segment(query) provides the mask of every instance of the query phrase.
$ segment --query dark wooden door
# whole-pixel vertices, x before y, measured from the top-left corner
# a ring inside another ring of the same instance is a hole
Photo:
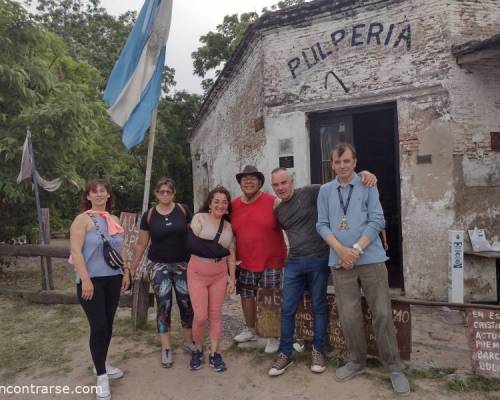
[[[310,115],[311,173],[311,183],[325,183],[333,178],[331,170],[330,157],[330,151],[338,142],[345,141],[353,143],[357,151],[357,171],[367,170],[377,175],[381,203],[384,211],[389,248],[388,253],[389,259],[387,263],[389,274],[389,282],[391,287],[404,288],[401,244],[400,187],[399,160],[396,109],[395,104],[390,104],[376,107]]]

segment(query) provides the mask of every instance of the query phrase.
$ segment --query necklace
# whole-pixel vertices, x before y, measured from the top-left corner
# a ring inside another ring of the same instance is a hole
[[[171,226],[172,224],[172,223],[169,219],[170,215],[171,215],[175,208],[175,203],[173,203],[173,205],[169,211],[165,214],[161,214],[158,209],[157,207],[157,210],[158,214],[163,217],[166,226]],[[160,211],[164,211],[166,210],[162,210]]]

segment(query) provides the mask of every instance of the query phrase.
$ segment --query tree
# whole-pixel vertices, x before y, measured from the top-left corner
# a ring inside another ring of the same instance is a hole
[[[125,13],[118,17],[111,16],[105,9],[100,6],[100,0],[27,0],[27,4],[36,4],[37,13],[33,14],[32,18],[41,23],[48,29],[57,34],[64,42],[70,55],[77,60],[84,60],[97,69],[104,78],[108,77],[131,30],[135,21],[136,13],[131,11]],[[102,81],[101,86],[106,82]]]
[[[128,12],[117,18],[112,17],[101,7],[99,0],[92,0],[88,2],[81,0],[37,0],[38,13],[34,17],[48,29],[61,36],[72,55],[80,59],[84,59],[97,68],[101,75],[101,88],[114,65],[135,20],[135,13]],[[162,124],[164,108],[163,103],[183,107],[184,103],[191,104],[183,95],[169,97],[175,85],[175,69],[165,66],[163,73],[162,87],[163,97],[160,103],[157,128],[153,169],[153,180],[162,175],[176,176],[175,170],[181,167],[189,172],[191,163],[187,138],[187,130],[182,130],[183,134],[174,135],[174,144],[163,139],[167,132]],[[98,157],[92,169],[95,175],[105,175],[114,182],[118,200],[117,208],[122,211],[137,211],[141,209],[147,149],[147,139],[126,154],[122,165],[113,164],[112,171],[105,167]],[[190,172],[187,177],[189,181],[177,181],[178,192],[186,196],[183,200],[191,204],[192,188]],[[164,158],[165,147],[177,147],[183,150],[172,153],[168,160]],[[169,124],[181,128],[190,125],[189,121],[173,122]],[[106,157],[106,153],[99,153],[99,149],[95,149],[92,154]],[[172,118],[183,118],[188,115],[181,112]],[[177,163],[169,162],[175,159]],[[169,173],[172,168],[175,173]]]
[[[241,14],[226,15],[222,23],[216,27],[216,32],[211,31],[200,37],[200,41],[203,45],[191,54],[193,61],[194,74],[204,78],[209,71],[214,70],[217,77],[222,67],[239,45],[243,36],[249,25],[257,20],[259,16],[256,12],[250,12]],[[307,0],[283,0],[269,8],[264,8],[261,13],[265,13],[303,4]],[[204,79],[201,86],[206,94],[214,83],[214,79]]]
[[[33,136],[33,146],[38,169],[41,175],[48,178],[61,177],[67,182],[74,182],[81,186],[89,174],[98,172],[99,166],[112,173],[123,165],[123,157],[118,146],[120,134],[108,121],[96,82],[100,81],[100,73],[86,62],[74,60],[67,52],[64,43],[55,34],[40,28],[19,4],[9,0],[0,0],[0,51],[2,55],[0,63],[0,213],[10,223],[0,227],[0,236],[4,237],[26,231],[36,224],[33,195],[26,185],[17,185],[15,181],[19,169],[22,147],[26,133],[26,128],[30,125]],[[72,218],[77,208],[77,187],[65,184],[62,189],[50,194],[41,192],[43,206],[52,206],[54,221]],[[104,151],[107,157],[101,157]]]

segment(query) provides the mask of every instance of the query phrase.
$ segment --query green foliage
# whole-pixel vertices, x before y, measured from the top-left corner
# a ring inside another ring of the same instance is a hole
[[[240,43],[243,36],[249,25],[257,20],[259,16],[256,12],[250,12],[241,14],[226,15],[223,20],[222,24],[218,25],[215,32],[211,31],[200,37],[200,41],[203,45],[191,54],[193,61],[194,74],[204,78],[209,71],[214,70],[217,77],[224,63],[229,59]],[[266,13],[302,4],[307,0],[283,0],[268,8],[262,9],[262,13]],[[206,79],[202,81],[202,88],[206,94],[214,83],[214,79]]]
[[[105,9],[100,6],[100,0],[27,0],[27,4],[36,4],[37,13],[31,17],[43,24],[46,28],[57,34],[65,43],[69,54],[77,60],[84,60],[97,69],[104,78],[108,77],[132,27],[136,17],[135,12],[127,12],[116,18],[107,13]],[[100,84],[105,84],[103,79]]]
[[[38,0],[37,5],[38,13],[30,16],[20,4],[11,0],[0,0],[0,49],[2,56],[0,60],[0,214],[8,223],[0,226],[0,241],[19,235],[35,233],[37,222],[33,191],[28,180],[20,185],[16,183],[27,126],[31,128],[37,169],[46,180],[62,176],[64,184],[53,194],[40,190],[41,205],[50,209],[52,231],[66,228],[78,211],[79,196],[86,180],[104,176],[110,181],[117,196],[116,211],[140,211],[142,203],[147,146],[147,140],[128,153],[122,145],[120,128],[109,121],[101,95],[101,91],[131,28],[135,15],[129,12],[116,19],[99,6],[99,0]],[[175,83],[175,70],[165,66],[162,85],[164,96],[160,102],[153,168],[152,184],[161,176],[169,176],[177,181],[177,200],[192,204],[191,162],[187,137],[200,103],[200,97],[185,92],[171,93]]]
[[[240,18],[237,14],[225,16],[222,24],[218,25],[215,32],[210,31],[205,35],[200,37],[200,42],[204,44],[192,53],[194,73],[203,78],[208,71],[218,67],[226,61],[227,61],[240,42],[241,39],[248,26],[258,18],[257,12],[243,13]],[[217,74],[221,71],[216,71]]]

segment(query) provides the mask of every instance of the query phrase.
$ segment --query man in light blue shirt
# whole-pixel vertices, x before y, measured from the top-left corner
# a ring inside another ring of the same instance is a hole
[[[336,380],[345,381],[364,372],[366,365],[367,346],[361,304],[361,287],[373,316],[373,325],[380,359],[389,370],[391,382],[395,392],[400,395],[408,395],[410,391],[409,383],[402,371],[392,314],[391,302],[388,283],[387,270],[384,263],[387,259],[379,234],[385,226],[385,222],[377,188],[362,185],[361,180],[354,170],[356,166],[356,152],[353,146],[347,143],[338,143],[331,152],[332,166],[337,178],[321,187],[318,197],[318,220],[316,226],[318,232],[330,248],[329,266],[332,267],[337,307],[349,355],[349,363],[336,370]]]

